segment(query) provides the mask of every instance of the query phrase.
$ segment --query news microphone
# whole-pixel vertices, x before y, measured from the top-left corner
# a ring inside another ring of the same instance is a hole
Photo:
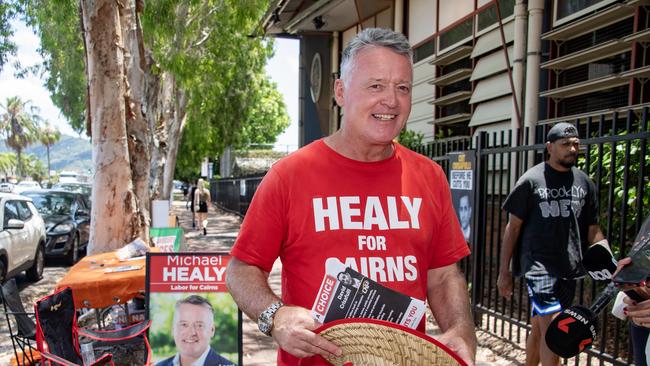
[[[563,310],[552,320],[545,334],[545,338],[548,348],[561,357],[570,358],[591,347],[599,331],[599,326],[597,320],[598,314],[604,310],[609,303],[617,294],[620,290],[615,282],[610,282],[595,299],[589,308],[579,305],[575,305]],[[603,240],[591,246],[587,251],[583,259],[583,266],[595,280],[603,281],[608,274],[610,280],[616,269],[616,264],[610,251],[603,244]],[[635,257],[639,252],[643,253],[650,249],[650,240],[642,236],[636,240],[630,253],[630,257]],[[637,302],[644,301],[642,297],[632,290],[624,292]],[[645,271],[650,271],[650,263],[646,262],[642,264],[638,261],[636,262]],[[631,266],[626,267],[619,274],[628,272]]]
[[[574,356],[586,349],[591,347],[599,331],[597,316],[608,304],[616,296],[619,291],[615,284],[610,282],[595,300],[589,308],[579,305],[575,305],[565,309],[554,318],[546,331],[545,338],[547,345],[551,351],[564,358],[569,358]]]
[[[607,240],[603,239],[588,248],[583,257],[582,264],[590,276],[592,278],[597,281],[611,281],[613,273],[617,270],[617,262],[608,247]]]

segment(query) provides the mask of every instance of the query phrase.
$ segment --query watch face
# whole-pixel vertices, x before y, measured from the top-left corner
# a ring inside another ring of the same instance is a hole
[[[269,331],[269,324],[264,322],[260,322],[258,325],[260,331],[263,333],[268,335]]]

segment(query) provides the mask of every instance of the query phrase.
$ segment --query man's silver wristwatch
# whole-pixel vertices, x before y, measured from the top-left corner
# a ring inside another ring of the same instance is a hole
[[[281,302],[277,302],[272,304],[263,311],[260,315],[258,319],[258,327],[261,332],[268,336],[273,335],[271,334],[273,327],[273,319],[276,313],[284,304]]]

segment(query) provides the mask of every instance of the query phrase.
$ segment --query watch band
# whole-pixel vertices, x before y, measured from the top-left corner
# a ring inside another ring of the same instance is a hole
[[[271,334],[273,327],[273,319],[276,313],[284,304],[280,301],[272,304],[263,311],[260,315],[258,319],[258,327],[261,332],[268,336],[273,335]]]

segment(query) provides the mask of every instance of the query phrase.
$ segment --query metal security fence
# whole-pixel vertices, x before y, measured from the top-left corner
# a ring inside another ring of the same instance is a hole
[[[237,214],[243,217],[245,214],[256,190],[264,176],[254,176],[252,177],[233,178],[214,180],[210,181],[210,188],[212,201],[224,210]]]
[[[504,131],[488,134],[483,132],[473,140],[467,137],[437,141],[420,147],[417,151],[437,162],[448,172],[449,166],[449,153],[459,151],[476,154],[475,208],[473,212],[473,224],[476,234],[471,245],[473,254],[460,263],[471,289],[471,300],[478,328],[523,349],[530,326],[530,310],[524,282],[515,278],[513,298],[507,300],[498,295],[496,286],[502,237],[508,216],[500,207],[516,181],[526,170],[545,159],[544,138],[549,126],[538,126],[533,130],[524,129],[521,134]],[[578,128],[581,139],[581,148],[578,166],[592,178],[599,193],[600,224],[618,259],[628,252],[644,218],[650,213],[650,166],[648,112],[647,108],[622,114],[615,113],[572,121]],[[628,324],[613,317],[607,308],[599,317],[600,332],[591,349],[571,359],[564,360],[565,365],[631,365],[633,360],[628,334]],[[239,179],[224,179],[211,182],[212,197],[223,208],[243,216],[262,177],[248,177]],[[604,286],[587,279],[578,280],[575,304],[590,304]]]
[[[502,235],[507,221],[506,213],[500,209],[505,199],[516,181],[525,171],[545,159],[545,145],[543,141],[549,126],[540,126],[535,131],[535,139],[527,129],[522,137],[505,132],[480,135],[473,143],[477,157],[477,188],[478,206],[473,220],[478,231],[477,240],[473,243],[472,284],[472,302],[479,326],[486,331],[520,346],[524,344],[530,325],[530,311],[524,282],[516,278],[514,296],[508,300],[498,296],[496,283],[499,267]],[[649,136],[647,108],[639,112],[629,111],[626,115],[613,114],[573,121],[578,128],[581,138],[581,148],[578,166],[592,178],[599,193],[600,225],[618,258],[627,253],[641,224],[650,211],[648,200],[650,161],[647,146]],[[590,365],[595,364],[630,365],[633,361],[627,329],[628,325],[612,316],[607,308],[599,317],[600,332],[591,349],[563,362],[568,365]],[[574,304],[589,304],[600,292],[605,285],[586,279],[579,280]]]

